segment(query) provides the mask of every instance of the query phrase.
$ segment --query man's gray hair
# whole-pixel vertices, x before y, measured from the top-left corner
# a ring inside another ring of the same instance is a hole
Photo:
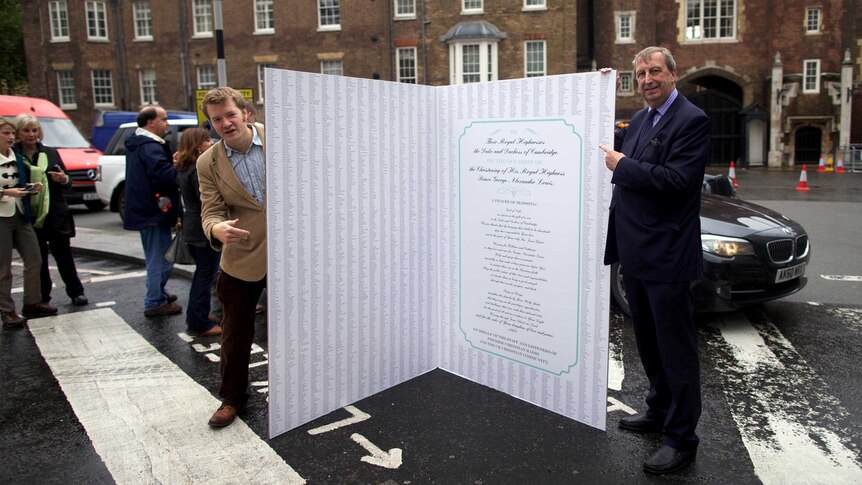
[[[671,71],[676,71],[676,64],[672,54],[669,50],[663,47],[653,46],[644,49],[637,53],[632,61],[632,65],[635,66],[640,61],[647,62],[654,53],[659,53],[663,54],[667,68]]]

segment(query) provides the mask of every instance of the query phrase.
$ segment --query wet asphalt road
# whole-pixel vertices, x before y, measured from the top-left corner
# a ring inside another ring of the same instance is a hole
[[[325,434],[311,435],[308,430],[351,416],[341,409],[266,443],[309,483],[465,483],[469,484],[713,482],[718,483],[772,483],[811,482],[796,469],[806,470],[826,483],[856,483],[862,468],[862,375],[858,365],[858,350],[862,344],[862,308],[857,285],[843,293],[813,285],[792,298],[726,314],[699,317],[704,403],[699,433],[703,442],[695,465],[674,477],[654,478],[641,473],[642,460],[658,445],[658,437],[628,434],[615,427],[620,417],[642,409],[647,384],[640,368],[630,322],[614,309],[611,316],[611,355],[620,389],[609,389],[608,429],[604,433],[443,371],[434,371],[353,404],[371,418]],[[27,328],[0,332],[0,455],[3,459],[0,475],[2,483],[115,483]],[[179,336],[185,329],[183,315],[156,319],[143,318],[140,302],[144,281],[140,276],[101,282],[84,282],[91,306],[72,308],[61,287],[54,290],[54,303],[62,313],[91,310],[101,303],[213,395],[218,387],[218,365],[203,350],[218,342],[215,338],[186,341]],[[358,432],[382,449],[401,448],[404,462],[396,469],[386,469],[360,461],[366,453],[350,436]],[[79,255],[78,268],[84,280],[103,274],[126,275],[142,270],[138,265]],[[250,412],[245,421],[261,439],[267,436],[266,391],[261,384],[253,388]],[[762,203],[812,211],[807,215],[788,214],[809,227],[821,214],[822,206],[797,205],[796,194],[782,198],[765,196]],[[185,278],[173,278],[168,287],[185,307],[189,284]],[[822,203],[857,203],[854,184],[846,189]],[[266,350],[265,316],[259,316],[255,343]],[[251,369],[251,382],[266,382],[265,364]],[[813,256],[845,251],[840,247],[830,253],[825,235]],[[860,275],[855,263],[839,263],[837,268]],[[198,459],[206,462],[209,450],[201,448]],[[253,354],[252,363],[265,360],[264,353]],[[77,214],[78,225],[85,225],[87,214]],[[198,424],[205,429],[208,414]],[[20,267],[13,268],[19,282]],[[775,181],[776,193],[784,186]],[[157,410],[170,415],[172,409]]]

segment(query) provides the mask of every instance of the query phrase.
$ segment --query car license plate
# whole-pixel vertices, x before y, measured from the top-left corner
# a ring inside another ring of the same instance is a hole
[[[92,200],[97,200],[99,199],[99,195],[97,193],[93,192],[92,193],[88,192],[83,194],[83,200],[87,201]]]
[[[779,283],[791,280],[803,275],[805,271],[806,263],[801,263],[801,264],[794,266],[778,270],[776,276],[775,283]]]

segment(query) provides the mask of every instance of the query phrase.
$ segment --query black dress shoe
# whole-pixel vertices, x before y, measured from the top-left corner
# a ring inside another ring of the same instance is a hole
[[[633,432],[642,433],[648,433],[661,432],[663,427],[664,418],[659,418],[649,417],[646,413],[634,416],[626,416],[620,419],[619,426],[622,429]]]
[[[83,306],[88,305],[88,299],[82,294],[76,296],[72,298],[72,304],[75,306]]]
[[[679,450],[663,444],[659,449],[650,456],[644,463],[643,468],[645,472],[652,474],[666,474],[675,472],[682,469],[694,461],[696,456],[696,450],[684,451]]]
[[[177,295],[173,294],[166,293],[166,299],[168,303],[172,303],[176,301],[177,301],[178,298]]]

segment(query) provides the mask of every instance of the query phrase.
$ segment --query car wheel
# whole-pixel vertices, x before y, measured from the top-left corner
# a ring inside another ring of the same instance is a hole
[[[91,211],[98,211],[103,210],[106,206],[107,205],[100,201],[87,201],[83,204]]]
[[[121,187],[119,192],[117,195],[117,207],[121,220],[125,221],[124,220],[125,196],[125,192],[124,187]]]
[[[624,277],[620,263],[611,264],[611,291],[614,301],[620,309],[625,315],[630,316],[630,308],[626,298],[625,290],[623,285]]]

